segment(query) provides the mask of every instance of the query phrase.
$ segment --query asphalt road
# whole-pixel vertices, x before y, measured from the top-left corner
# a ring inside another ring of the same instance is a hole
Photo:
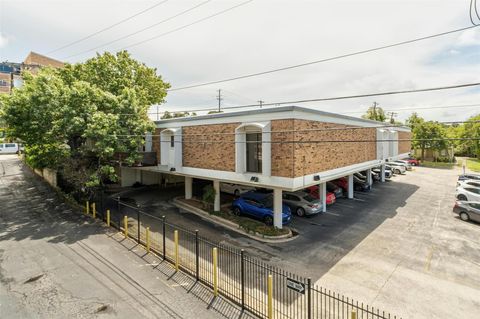
[[[160,189],[140,190],[133,195],[140,203],[159,215],[166,214],[171,221],[189,229],[199,229],[206,236],[226,244],[245,249],[248,253],[294,273],[311,278],[317,284],[369,305],[404,318],[476,318],[480,303],[480,224],[463,222],[452,214],[456,181],[461,168],[449,170],[418,167],[413,171],[384,183],[375,183],[372,191],[368,193],[356,193],[354,200],[342,199],[328,208],[327,213],[307,218],[295,218],[291,226],[300,233],[294,241],[278,244],[264,244],[221,228],[188,213],[181,213],[168,202],[172,197],[183,194],[183,188],[164,190]]]
[[[45,183],[21,166],[16,156],[1,155],[0,163],[0,318],[216,318],[239,316],[237,310],[218,298],[212,303],[211,293],[180,273],[175,274],[172,267],[150,256],[146,256],[143,249],[130,240],[125,240],[117,233],[108,230],[99,222],[95,222],[64,205]]]

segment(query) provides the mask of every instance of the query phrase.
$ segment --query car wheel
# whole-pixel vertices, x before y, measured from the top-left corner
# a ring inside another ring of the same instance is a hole
[[[237,189],[234,190],[234,195],[235,197],[239,197],[240,195],[240,191]]]
[[[300,207],[296,209],[296,212],[297,216],[301,217],[305,216],[305,210],[302,208]]]
[[[461,212],[459,216],[460,216],[460,219],[464,221],[468,221],[470,219],[468,214],[465,212]]]
[[[458,200],[465,201],[467,200],[467,197],[465,195],[461,194],[457,196]]]
[[[273,218],[270,216],[265,216],[264,219],[265,224],[270,226],[273,225]]]
[[[233,209],[233,213],[235,216],[239,216],[241,215],[241,211],[239,207],[234,207]]]
[[[398,168],[397,170],[396,168],[395,173],[400,175],[401,173],[401,172]]]

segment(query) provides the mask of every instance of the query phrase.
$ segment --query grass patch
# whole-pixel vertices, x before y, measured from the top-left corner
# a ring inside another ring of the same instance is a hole
[[[222,211],[214,211],[210,209],[205,209],[204,205],[201,201],[193,199],[189,200],[181,199],[191,205],[206,211],[211,215],[217,216],[235,223],[242,229],[249,233],[257,233],[266,236],[278,236],[288,234],[289,230],[286,228],[279,229],[273,226],[269,226],[262,222],[254,219],[242,216],[235,216],[230,209],[225,207],[220,210]]]
[[[480,172],[480,159],[470,158],[466,160],[466,164],[467,168],[471,170],[476,172]]]
[[[453,169],[453,168],[455,165],[455,163],[436,162],[426,161],[422,161],[420,166],[434,168],[449,169]]]

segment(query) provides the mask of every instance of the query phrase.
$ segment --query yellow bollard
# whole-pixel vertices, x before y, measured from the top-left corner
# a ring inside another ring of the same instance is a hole
[[[110,227],[110,210],[107,210],[106,213],[106,222],[108,227]]]
[[[273,317],[273,278],[271,274],[269,274],[268,277],[268,319],[272,319]]]
[[[90,207],[89,201],[86,201],[86,209],[85,213],[88,215],[89,215],[89,211]]]
[[[124,219],[124,232],[125,238],[128,238],[128,218],[125,214]]]
[[[218,261],[217,248],[215,247],[212,252],[213,262],[213,280],[214,296],[217,297],[218,295],[218,271],[217,273]]]
[[[178,230],[175,230],[174,233],[175,252],[175,270],[178,271],[179,269],[179,260],[178,249],[179,245],[178,234]]]
[[[355,310],[352,310],[351,313],[351,319],[357,319],[357,315]]]
[[[146,249],[147,253],[150,253],[150,231],[149,227],[146,227]]]
[[[92,203],[92,213],[94,220],[96,217],[96,203],[94,203],[96,202]]]

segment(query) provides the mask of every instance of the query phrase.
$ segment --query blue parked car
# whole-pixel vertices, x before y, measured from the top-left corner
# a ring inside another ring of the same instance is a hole
[[[233,213],[238,216],[244,214],[242,215],[247,215],[263,221],[268,225],[273,225],[273,193],[261,193],[253,191],[243,194],[233,202],[232,207]],[[286,205],[282,203],[282,224],[288,224],[291,220],[291,213],[290,208]]]

